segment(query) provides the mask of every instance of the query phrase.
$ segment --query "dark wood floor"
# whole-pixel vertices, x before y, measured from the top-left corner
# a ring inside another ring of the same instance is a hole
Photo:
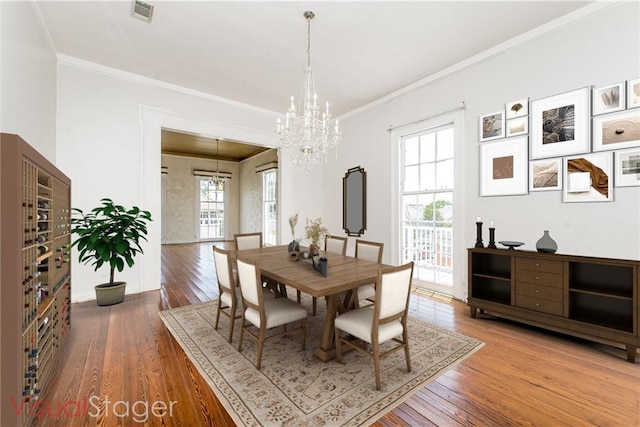
[[[431,383],[378,422],[375,426],[520,426],[524,425],[543,426],[640,426],[640,355],[634,364],[626,362],[624,349],[589,342],[493,318],[471,319],[465,303],[415,294],[411,299],[411,315],[478,339],[486,343],[482,349]],[[97,307],[94,302],[78,303],[72,305],[72,326],[56,367],[57,373],[43,400],[53,406],[70,401],[82,402],[95,396],[101,396],[101,412],[90,406],[80,415],[70,406],[58,416],[37,419],[35,424],[51,426],[81,426],[142,425],[134,420],[142,420],[145,409],[140,402],[149,402],[149,417],[144,424],[176,426],[233,426],[232,420],[162,323],[157,313],[161,310],[216,299],[217,293],[211,244],[166,245],[162,249],[162,285],[160,290],[128,296],[122,304],[110,307]],[[176,401],[171,416],[153,417],[151,403]],[[130,402],[129,418],[113,415],[126,413],[124,404],[113,405],[117,401]]]

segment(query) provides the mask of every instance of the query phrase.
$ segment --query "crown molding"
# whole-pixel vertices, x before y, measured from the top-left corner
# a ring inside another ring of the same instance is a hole
[[[36,18],[41,29],[48,46],[53,56],[56,57],[57,55],[57,50],[54,41],[42,15],[41,11],[36,1],[32,0],[29,0],[29,4],[30,4],[36,16]]]
[[[608,9],[631,0],[597,0],[592,3],[579,9],[511,39],[457,63],[416,82],[369,103],[341,115],[338,119],[343,120],[375,107],[389,102],[394,99],[418,90],[436,81],[459,72],[538,39]]]
[[[270,110],[239,102],[200,91],[187,88],[181,86],[121,70],[62,54],[57,54],[58,64],[80,69],[113,78],[141,84],[165,89],[217,102],[238,108],[250,111],[277,117],[278,113]]]

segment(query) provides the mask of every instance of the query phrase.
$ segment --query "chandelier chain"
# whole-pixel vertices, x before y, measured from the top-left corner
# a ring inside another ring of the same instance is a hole
[[[304,14],[307,18],[307,33],[308,37],[307,50],[307,67],[311,67],[311,19],[313,19],[313,15],[311,14]]]

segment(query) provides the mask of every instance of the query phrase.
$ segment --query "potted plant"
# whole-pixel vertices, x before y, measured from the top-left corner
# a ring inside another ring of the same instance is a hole
[[[150,212],[134,207],[127,209],[120,205],[115,205],[111,199],[103,198],[100,205],[85,214],[81,209],[73,208],[72,225],[71,232],[79,236],[71,245],[77,247],[79,262],[92,265],[95,272],[106,263],[110,268],[110,279],[108,283],[99,284],[95,286],[97,303],[101,305],[112,305],[124,301],[126,282],[114,282],[115,269],[121,273],[126,265],[131,268],[134,264],[134,256],[138,253],[144,253],[140,245],[142,239],[146,241],[147,227],[147,222],[152,221]]]
[[[298,242],[295,238],[295,228],[297,224],[298,218],[298,213],[297,213],[289,218],[289,223],[292,234],[292,240],[288,245],[288,252],[297,251],[301,250]]]
[[[309,247],[311,256],[312,256],[320,252],[320,246],[323,242],[325,238],[326,234],[328,234],[328,229],[322,225],[322,220],[320,217],[315,219],[307,219],[305,227],[305,237],[311,242]]]

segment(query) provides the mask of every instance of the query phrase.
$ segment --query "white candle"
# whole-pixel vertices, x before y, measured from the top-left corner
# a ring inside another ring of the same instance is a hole
[[[494,221],[490,221],[490,227],[494,227]]]
[[[481,218],[479,215],[477,218],[477,222],[481,222]]]

